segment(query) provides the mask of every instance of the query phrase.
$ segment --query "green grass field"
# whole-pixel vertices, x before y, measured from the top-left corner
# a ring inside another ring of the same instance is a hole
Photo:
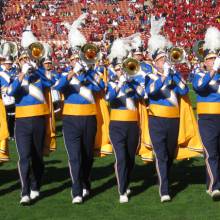
[[[45,158],[45,172],[40,200],[28,207],[23,207],[19,205],[20,193],[20,186],[17,168],[17,155],[14,143],[10,143],[11,161],[0,166],[0,215],[2,220],[17,219],[27,220],[42,219],[102,219],[174,219],[180,220],[207,219],[220,219],[220,202],[213,202],[210,197],[206,194],[205,179],[205,170],[203,158],[196,158],[179,162],[175,162],[171,174],[171,187],[172,203],[161,204],[158,192],[157,179],[155,168],[153,163],[145,165],[138,157],[136,163],[131,183],[132,193],[128,204],[119,204],[118,199],[118,195],[113,166],[114,160],[114,156],[110,156],[103,158],[95,158],[94,166],[92,172],[92,192],[90,197],[81,205],[72,205],[70,193],[71,182],[67,165],[67,158],[61,135],[57,140],[58,142],[58,149],[49,158]],[[58,135],[60,135],[60,126],[58,129]]]

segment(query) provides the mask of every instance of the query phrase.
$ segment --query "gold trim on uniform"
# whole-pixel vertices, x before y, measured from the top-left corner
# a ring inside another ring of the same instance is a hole
[[[166,106],[154,104],[150,104],[149,107],[149,115],[154,116],[170,118],[179,118],[180,116],[179,112],[179,108],[176,106]]]
[[[63,111],[63,115],[78,115],[80,116],[95,115],[97,114],[96,105],[97,104],[69,104],[65,103],[64,106]]]
[[[220,114],[220,103],[218,102],[198,102],[197,105],[197,114]]]
[[[138,112],[136,111],[131,110],[119,109],[112,109],[110,115],[110,120],[117,121],[138,121]]]
[[[16,108],[15,115],[16,113],[16,118],[31,117],[45,115],[49,114],[49,109],[47,104],[35,104],[37,105],[20,106],[16,106]]]

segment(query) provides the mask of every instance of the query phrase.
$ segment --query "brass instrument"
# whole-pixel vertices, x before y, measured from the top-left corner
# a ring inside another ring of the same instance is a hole
[[[91,43],[88,43],[86,44],[82,47],[79,55],[81,59],[87,63],[88,64],[95,64],[100,58],[100,50],[96,45]]]
[[[125,73],[129,75],[130,76],[134,76],[139,72],[140,68],[140,64],[138,60],[133,58],[128,58],[126,59],[125,59],[122,65],[122,67]]]
[[[192,49],[193,51],[193,52],[200,62],[203,62],[204,60],[204,53],[203,46],[205,42],[206,41],[200,40],[199,40],[195,42]]]
[[[171,64],[176,64],[183,63],[185,60],[186,54],[184,49],[180,47],[172,47],[169,52],[168,54],[168,58]]]
[[[35,43],[31,43],[28,47],[28,53],[30,57],[31,58],[35,60],[41,60],[39,59],[43,58],[44,54],[45,54],[45,50],[43,44],[42,44],[39,42],[33,42]]]
[[[17,57],[18,53],[18,47],[16,43],[14,42],[6,41],[8,42],[4,42],[1,46],[2,55],[6,57],[7,56],[12,56],[13,58]]]

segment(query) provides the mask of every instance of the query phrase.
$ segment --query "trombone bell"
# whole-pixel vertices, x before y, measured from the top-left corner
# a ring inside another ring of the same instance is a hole
[[[183,62],[185,58],[185,52],[183,48],[177,47],[173,47],[169,52],[168,58],[169,56],[169,61],[173,64],[178,64]]]
[[[140,65],[138,60],[133,58],[127,58],[123,63],[123,70],[130,76],[134,76],[138,73],[140,69]]]
[[[29,56],[33,59],[37,60],[41,59],[44,55],[45,52],[43,44],[42,44],[38,42],[35,42],[33,43],[28,46],[28,50]]]
[[[85,62],[89,64],[93,64],[96,63],[96,62],[99,58],[100,53],[100,49],[94,44],[88,43],[89,44],[85,44],[81,49],[80,54],[81,59],[85,61]]]

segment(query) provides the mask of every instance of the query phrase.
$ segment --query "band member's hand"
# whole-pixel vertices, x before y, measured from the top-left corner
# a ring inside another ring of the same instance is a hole
[[[164,75],[167,76],[168,76],[170,71],[171,67],[169,63],[165,62],[163,66]]]
[[[217,57],[214,62],[213,66],[213,70],[216,71],[220,68],[220,57]]]
[[[122,75],[119,77],[119,81],[118,85],[119,89],[127,80],[125,76],[126,75]]]
[[[77,73],[84,69],[83,65],[82,65],[78,62],[77,62],[74,67],[73,70],[74,73]]]
[[[22,66],[22,68],[21,72],[26,75],[28,72],[32,67],[30,64],[26,63]]]

